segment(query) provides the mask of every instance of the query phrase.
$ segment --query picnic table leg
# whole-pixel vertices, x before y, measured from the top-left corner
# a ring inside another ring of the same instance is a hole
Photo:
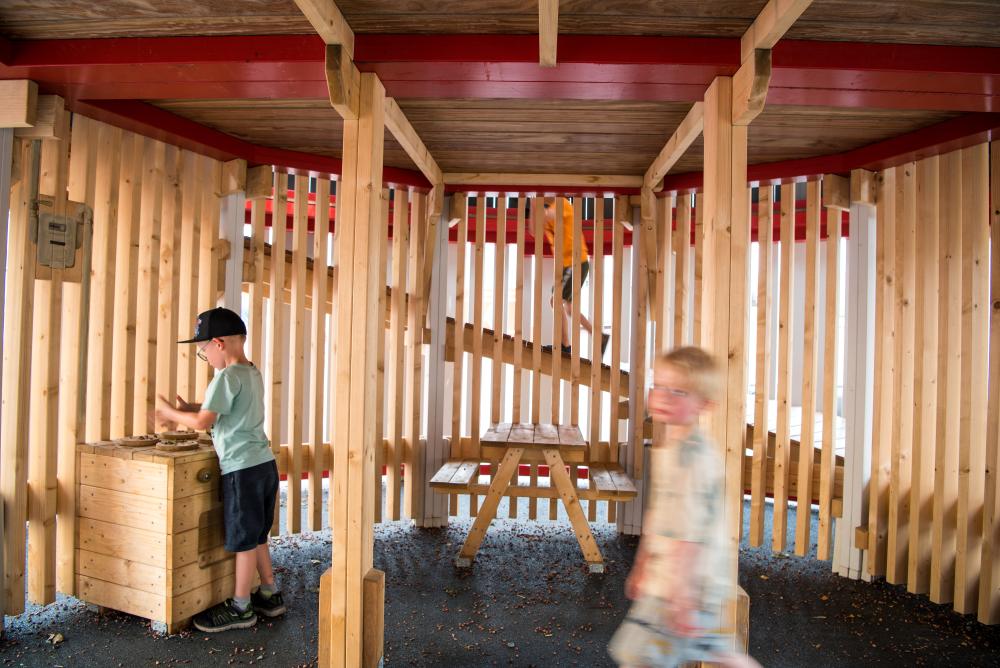
[[[456,566],[463,567],[470,566],[485,536],[486,531],[495,516],[500,499],[506,492],[511,479],[516,471],[524,450],[523,448],[510,448],[506,452],[493,478],[484,501],[469,533],[456,559]]]
[[[601,553],[591,532],[580,503],[575,486],[567,473],[565,464],[558,449],[543,449],[543,454],[549,467],[551,478],[556,487],[573,527],[579,544],[591,573],[599,573],[604,571],[604,563]]]

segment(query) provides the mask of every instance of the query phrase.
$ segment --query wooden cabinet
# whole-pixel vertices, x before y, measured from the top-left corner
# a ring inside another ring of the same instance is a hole
[[[172,633],[184,627],[193,615],[233,595],[235,559],[223,549],[222,507],[219,493],[220,471],[216,454],[209,444],[187,452],[161,452],[152,447],[127,447],[108,442],[78,445],[78,487],[76,583],[77,597],[86,602],[147,618]]]

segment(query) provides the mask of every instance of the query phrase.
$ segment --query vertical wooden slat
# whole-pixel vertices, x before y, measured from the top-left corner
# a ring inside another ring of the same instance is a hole
[[[952,602],[954,595],[958,469],[959,407],[961,388],[961,308],[962,237],[963,233],[961,197],[962,169],[961,151],[955,151],[939,157],[939,224],[938,247],[939,261],[938,340],[941,351],[938,357],[937,412],[934,459],[935,470],[932,515],[930,598],[935,603]]]
[[[165,148],[162,194],[162,211],[159,253],[156,335],[155,394],[166,397],[172,402],[177,392],[177,361],[175,341],[182,337],[177,337],[177,297],[178,277],[175,260],[177,243],[181,232],[182,197],[180,185],[180,150],[168,144]],[[157,424],[157,429],[164,428],[164,424]]]
[[[517,199],[516,244],[514,275],[515,290],[514,309],[514,357],[512,423],[516,424],[521,422],[522,418],[523,367],[524,359],[523,343],[524,303],[524,289],[523,280],[525,257],[525,205],[526,201],[524,195],[519,195]],[[511,507],[517,507],[513,502]]]
[[[76,444],[83,440],[85,431],[86,373],[88,358],[89,309],[92,259],[93,224],[84,227],[80,261],[80,283],[64,282],[63,317],[60,356],[60,438],[57,468],[57,536],[56,577],[58,590],[68,594],[75,594],[76,500],[77,473],[76,468]],[[94,172],[86,169],[91,156],[95,156],[95,146],[88,141],[86,131],[78,133],[74,130],[73,138],[80,140],[81,146],[70,140],[69,114],[64,114],[62,135],[63,152],[72,144],[67,182],[69,199],[94,205],[96,180]]]
[[[886,579],[891,583],[904,583],[906,578],[910,480],[913,438],[914,362],[914,331],[915,269],[916,197],[915,164],[906,163],[896,168],[895,209],[895,260],[897,273],[894,294],[896,333],[893,365],[895,370],[893,395],[896,399],[893,409],[886,570]]]
[[[149,295],[148,299],[137,299],[136,324],[136,355],[133,409],[133,430],[141,434],[153,431],[153,410],[155,399],[155,386],[156,330],[155,326],[157,309],[154,286],[158,285],[158,262],[162,211],[163,173],[165,158],[165,145],[161,142],[146,138],[144,142],[142,168],[143,173],[139,225],[138,281],[135,295]]]
[[[182,155],[181,181],[182,199],[181,225],[178,260],[178,313],[179,331],[182,335],[179,340],[190,338],[194,331],[196,316],[200,312],[197,300],[197,284],[200,206],[198,184],[200,162],[195,154],[185,150]],[[194,344],[177,345],[178,362],[177,385],[178,394],[186,401],[197,402],[195,379],[196,348]],[[257,257],[255,271],[255,294],[263,294],[263,238],[259,242],[261,250]],[[252,317],[249,329],[257,346],[263,337],[262,318],[255,322]],[[255,201],[254,205],[262,236],[265,214],[263,201]],[[257,356],[252,360],[258,364],[263,364],[259,346]]]
[[[629,406],[634,422],[628,456],[631,460],[631,466],[627,471],[636,479],[643,479],[644,473],[645,416],[645,397],[647,373],[647,333],[649,298],[648,291],[649,281],[644,279],[649,275],[648,255],[640,249],[645,243],[641,236],[648,231],[644,228],[633,232],[632,258],[633,262],[633,281],[637,281],[633,290],[634,300],[632,304],[630,367],[630,379],[634,373],[633,386],[629,398]],[[638,239],[634,232],[639,231]]]
[[[397,188],[394,192],[392,233],[392,293],[388,347],[389,353],[387,397],[387,416],[389,449],[387,453],[386,489],[387,513],[388,519],[395,521],[400,519],[401,469],[403,461],[403,393],[405,380],[404,369],[404,326],[406,319],[407,260],[409,253],[409,238],[410,232],[408,223],[409,195],[405,189]]]
[[[582,254],[585,243],[582,230],[582,213],[584,205],[584,197],[577,197],[573,211],[573,228],[572,251],[573,270],[572,275],[571,333],[570,338],[571,343],[570,386],[570,424],[579,425],[580,357],[580,341],[581,311],[580,299],[581,287],[581,272]],[[596,364],[598,360],[591,360]]]
[[[691,313],[689,304],[690,294],[690,282],[691,197],[689,193],[683,193],[677,196],[676,211],[676,232],[674,236],[675,268],[674,299],[674,325],[673,346],[677,347],[690,342],[689,334]]]
[[[88,354],[86,404],[86,440],[93,441],[105,439],[109,436],[110,398],[110,371],[112,291],[116,269],[113,244],[118,216],[118,175],[120,148],[122,133],[119,129],[76,116],[74,122],[79,124],[80,131],[89,137],[78,145],[75,128],[73,145],[88,146],[82,150],[87,159],[85,169],[95,170],[93,253],[88,340]]]
[[[282,410],[284,390],[284,371],[288,353],[283,326],[287,317],[282,292],[285,284],[287,228],[287,174],[276,171],[274,175],[274,188],[271,243],[270,306],[267,327],[268,366],[270,373],[267,384],[266,432],[271,441],[271,447],[275,457],[279,457],[282,440]],[[272,536],[279,533],[279,504],[276,505]]]
[[[604,331],[603,322],[603,307],[604,285],[603,281],[604,253],[604,197],[596,197],[594,208],[594,230],[591,256],[592,270],[591,286],[592,320],[593,335],[591,339],[590,428],[589,458],[590,462],[607,461],[608,454],[601,446],[602,407],[601,374],[603,366],[602,340]]]
[[[115,287],[113,311],[116,315],[112,336],[111,376],[117,380],[111,384],[111,401],[109,434],[110,438],[119,438],[133,433],[132,427],[134,392],[134,361],[136,322],[136,289],[138,281],[138,269],[134,259],[138,248],[138,214],[138,208],[141,200],[139,188],[142,176],[143,137],[127,132],[122,136],[121,149],[121,164],[118,194],[118,207],[122,223],[117,226],[115,258],[118,277]]]
[[[216,193],[221,176],[221,162],[206,157],[202,159],[203,176],[200,185],[200,207],[199,256],[198,307],[200,311],[211,309],[217,305],[220,288],[218,280],[218,251],[220,208],[220,199]],[[197,396],[203,396],[208,383],[214,372],[211,366],[207,364],[196,365],[195,381]]]
[[[621,414],[621,375],[622,321],[623,245],[624,227],[623,222],[628,221],[629,209],[627,197],[620,196],[615,200],[612,230],[612,259],[613,265],[612,288],[612,325],[610,345],[611,350],[610,411],[609,454],[611,463],[619,463],[620,424]],[[611,508],[616,508],[617,504],[612,504]]]
[[[990,185],[991,219],[991,266],[990,271],[991,281],[989,395],[986,472],[984,487],[982,569],[980,581],[978,616],[980,622],[988,624],[1000,623],[1000,514],[1000,486],[997,481],[1000,470],[1000,142],[994,141],[991,145]]]
[[[330,179],[324,175],[318,175],[316,185],[316,201],[312,251],[312,307],[310,327],[310,363],[311,369],[309,393],[310,418],[309,437],[312,454],[309,478],[306,525],[310,531],[319,531],[322,527],[322,508],[323,504],[322,477],[326,461],[324,450],[324,428],[326,424],[325,408],[327,400],[325,390],[328,363],[326,353],[327,313],[329,266],[329,248],[331,215],[330,196]],[[255,206],[261,200],[255,200]]]
[[[566,241],[564,238],[563,221],[565,206],[570,205],[564,197],[556,197],[554,204],[555,220],[553,231],[552,254],[552,286],[552,348],[551,383],[551,398],[550,419],[553,424],[558,424],[561,419],[561,402],[562,376],[561,365],[563,356],[561,351],[564,308],[561,287],[561,281],[563,270],[563,246]]]
[[[456,193],[452,196],[460,205],[460,216],[456,248],[456,264],[455,317],[454,337],[455,345],[453,368],[454,376],[453,387],[454,391],[452,417],[451,443],[452,457],[463,457],[461,418],[463,402],[462,388],[463,380],[463,365],[465,354],[463,345],[465,325],[465,259],[468,236],[468,201],[466,193]]]
[[[838,370],[840,366],[838,328],[839,251],[842,234],[842,210],[832,206],[826,208],[827,220],[826,260],[824,358],[822,443],[819,486],[819,518],[817,544],[817,557],[822,560],[829,560],[832,550],[831,533],[833,528],[832,515],[833,490],[835,471],[835,448],[837,413],[836,383]]]
[[[694,345],[701,345],[702,315],[702,297],[703,267],[706,248],[704,241],[704,214],[705,208],[703,191],[695,194],[694,231],[693,268],[691,280],[694,309],[691,317],[693,330],[692,341]]]
[[[895,370],[894,363],[896,329],[894,284],[897,277],[895,257],[895,196],[897,168],[887,168],[882,174],[878,186],[876,209],[877,243],[876,250],[876,321],[875,370],[871,472],[869,487],[869,549],[868,562],[869,574],[882,577],[886,572],[889,493],[891,466],[893,400]]]
[[[505,269],[507,216],[506,197],[505,193],[498,193],[496,201],[496,225],[494,267],[494,307],[492,323],[493,335],[492,386],[491,409],[491,423],[496,424],[501,421],[503,412],[502,380],[504,367],[502,363],[502,349],[504,329],[504,312],[506,308]]]
[[[303,427],[302,412],[299,407],[305,404],[307,387],[304,380],[305,362],[305,332],[307,325],[305,312],[306,272],[306,262],[308,250],[308,203],[309,181],[308,175],[299,174],[295,176],[294,191],[291,272],[291,293],[289,325],[289,346],[290,358],[288,379],[289,383],[288,391],[289,409],[287,431],[288,436],[286,529],[291,533],[298,533],[301,529],[301,496],[303,453]]]
[[[35,249],[29,238],[29,204],[32,174],[37,167],[37,159],[32,159],[32,142],[14,143],[13,151],[20,153],[22,172],[10,195],[9,218],[7,237],[7,265],[5,269],[5,290],[2,357],[3,394],[0,405],[0,492],[4,500],[3,525],[3,560],[6,600],[3,611],[9,615],[19,615],[24,609],[25,542],[28,496],[25,492],[28,479],[28,454],[31,350],[33,331],[32,309],[35,266]]]
[[[790,455],[790,422],[794,311],[794,268],[795,184],[781,184],[780,191],[780,298],[778,330],[777,415],[774,467],[774,507],[773,514],[772,547],[774,551],[785,551],[787,539],[787,520]]]
[[[675,197],[669,195],[657,199],[655,204],[656,212],[657,247],[657,276],[654,300],[654,315],[656,324],[654,349],[658,355],[670,349],[670,339],[673,329],[673,322],[670,318],[670,296],[673,292],[672,287],[673,281],[671,277],[673,241],[673,214]]]
[[[245,256],[248,264],[252,269],[252,274],[249,280],[250,305],[247,324],[250,341],[249,348],[251,361],[259,367],[263,362],[263,342],[265,329],[263,316],[264,292],[264,280],[266,199],[256,196],[251,202],[251,225],[249,253]],[[182,334],[190,324],[184,319],[185,310],[180,306],[180,324]],[[183,240],[180,247],[182,260],[185,252]],[[186,215],[182,220],[182,226],[187,224]],[[184,282],[184,275],[182,271],[181,276],[182,287]],[[327,191],[329,191],[329,182],[327,182]],[[185,234],[182,228],[182,239]],[[244,277],[245,282],[249,279]]]
[[[531,422],[535,424],[540,423],[540,407],[541,353],[542,328],[541,317],[543,251],[544,241],[544,222],[543,201],[542,197],[535,196],[531,201],[531,208],[534,225],[533,230],[534,257],[532,315],[532,397]],[[535,508],[535,503],[530,503],[531,508]],[[535,519],[532,511],[531,519]]]
[[[407,288],[409,300],[405,340],[406,354],[404,365],[409,377],[405,390],[404,438],[406,446],[403,461],[405,469],[405,496],[403,512],[409,518],[424,518],[424,499],[426,484],[424,446],[421,436],[421,426],[423,375],[422,351],[424,320],[424,294],[421,287],[425,269],[423,262],[424,237],[428,232],[426,195],[417,191],[413,196],[410,212]]]
[[[758,190],[758,272],[755,397],[755,411],[753,435],[753,455],[751,475],[751,510],[749,543],[756,548],[763,544],[764,516],[767,452],[769,440],[769,393],[772,367],[771,342],[773,327],[773,304],[775,283],[772,271],[775,248],[773,237],[773,185],[761,184]]]
[[[476,233],[474,249],[474,267],[471,291],[474,296],[472,377],[470,397],[471,405],[471,448],[468,455],[479,458],[481,427],[480,423],[482,399],[481,389],[483,350],[483,306],[484,288],[483,284],[485,231],[486,225],[486,195],[481,191],[476,198]]]
[[[795,551],[797,555],[804,556],[809,552],[811,545],[811,508],[813,467],[815,455],[815,444],[816,395],[819,271],[819,243],[821,220],[820,183],[813,179],[807,183],[805,282],[803,325],[803,374],[801,428],[798,469],[798,503]]]
[[[959,446],[958,515],[954,610],[965,614],[974,613],[978,610],[979,576],[981,567],[982,525],[986,455],[988,365],[987,350],[989,339],[989,213],[989,146],[985,143],[962,150],[962,232],[963,248],[962,283],[962,356],[961,409]]]
[[[914,405],[915,409],[909,521],[907,587],[911,593],[928,593],[931,552],[930,534],[932,519],[934,460],[937,408],[937,359],[940,352],[938,340],[938,200],[938,156],[932,156],[916,163],[916,248],[915,357]]]

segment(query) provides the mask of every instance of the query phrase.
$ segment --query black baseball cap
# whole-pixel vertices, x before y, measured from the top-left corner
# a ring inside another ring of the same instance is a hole
[[[231,310],[223,307],[218,307],[199,314],[195,328],[194,336],[187,340],[180,341],[177,343],[190,343],[208,341],[215,338],[233,335],[247,335],[246,325],[238,314]]]

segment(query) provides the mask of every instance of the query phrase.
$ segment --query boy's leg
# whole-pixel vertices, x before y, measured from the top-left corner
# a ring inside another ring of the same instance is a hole
[[[255,551],[256,559],[256,569],[259,574],[262,585],[274,585],[274,580],[272,564],[268,544],[266,543],[257,546]]]
[[[247,550],[235,553],[236,564],[235,571],[235,598],[240,599],[249,599],[254,574],[257,570],[257,550]]]

